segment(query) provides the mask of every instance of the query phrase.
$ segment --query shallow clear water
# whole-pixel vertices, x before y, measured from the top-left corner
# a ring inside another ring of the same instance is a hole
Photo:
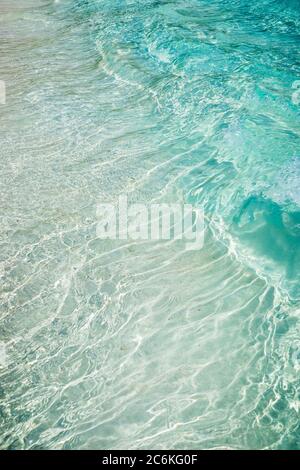
[[[1,282],[0,339],[3,351],[0,366],[0,447],[5,448],[153,449],[240,448],[299,449],[300,293],[300,125],[300,55],[300,6],[298,0],[59,0],[1,1],[0,79],[6,81],[7,103],[1,106],[0,274]],[[96,237],[96,204],[114,200],[126,192],[131,202],[185,202],[204,207],[206,216],[205,248],[188,253],[183,242],[102,241]]]

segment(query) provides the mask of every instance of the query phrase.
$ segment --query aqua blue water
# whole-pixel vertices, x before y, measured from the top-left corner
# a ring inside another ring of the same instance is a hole
[[[300,295],[300,54],[300,3],[296,0],[18,0],[1,1],[0,79],[6,82],[6,105],[1,105],[0,272],[1,281],[0,342],[0,447],[6,449],[216,449],[299,449]],[[119,194],[127,194],[130,201],[190,203],[204,208],[206,230],[203,250],[190,252],[181,241],[159,242],[99,240],[96,234],[96,205],[103,201],[117,201]]]

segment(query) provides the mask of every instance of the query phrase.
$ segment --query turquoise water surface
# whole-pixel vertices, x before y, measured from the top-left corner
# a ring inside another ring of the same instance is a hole
[[[2,0],[0,7],[0,79],[6,82],[6,104],[1,104],[0,271],[0,448],[10,449],[300,449],[300,269],[300,2],[293,0]],[[190,252],[182,241],[127,241],[101,240],[96,235],[96,206],[101,201],[117,201],[120,194],[127,194],[130,201],[142,203],[188,203],[204,208],[206,229],[204,249]]]

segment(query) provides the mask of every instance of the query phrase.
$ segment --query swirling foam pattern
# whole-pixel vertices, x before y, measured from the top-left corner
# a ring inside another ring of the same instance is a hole
[[[218,448],[299,449],[300,291],[300,136],[297,82],[299,78],[300,5],[296,0],[5,0],[1,2],[0,79],[7,82],[7,101],[1,108],[0,272],[1,284],[0,341],[6,352],[0,366],[0,447],[7,449],[129,449],[133,448],[174,449]],[[189,253],[182,242],[123,242],[96,239],[96,206],[99,201],[116,200],[121,193],[138,202],[186,202],[204,206],[206,217],[205,248]]]

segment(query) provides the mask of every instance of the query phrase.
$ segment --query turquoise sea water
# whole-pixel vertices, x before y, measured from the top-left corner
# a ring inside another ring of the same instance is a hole
[[[300,449],[300,369],[300,125],[300,5],[298,0],[14,0],[0,2],[0,80],[6,80],[6,105],[1,105],[0,272],[0,447],[6,449],[194,449],[201,448],[260,449]],[[108,241],[96,238],[96,205],[103,201],[116,201],[121,193],[134,202],[181,202],[204,207],[206,218],[205,246],[201,251],[187,252],[183,242]]]

